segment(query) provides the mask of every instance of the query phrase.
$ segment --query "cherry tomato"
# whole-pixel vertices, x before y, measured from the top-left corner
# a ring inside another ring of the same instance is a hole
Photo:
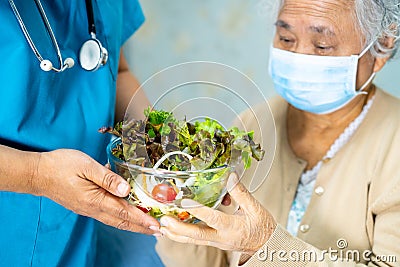
[[[165,203],[175,200],[177,194],[173,187],[170,186],[166,184],[158,184],[153,188],[152,193],[153,198],[160,202]]]

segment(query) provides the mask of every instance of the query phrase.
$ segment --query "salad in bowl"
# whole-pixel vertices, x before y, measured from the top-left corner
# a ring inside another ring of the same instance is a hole
[[[171,112],[159,110],[145,109],[146,119],[118,122],[114,128],[104,127],[98,131],[112,134],[117,137],[108,145],[107,150],[110,165],[112,170],[127,180],[131,186],[131,191],[127,200],[138,208],[156,218],[166,215],[173,216],[185,222],[194,222],[198,221],[190,214],[190,210],[183,209],[180,204],[182,199],[189,198],[209,207],[217,208],[226,193],[226,184],[230,173],[235,170],[235,167],[242,163],[245,169],[250,167],[252,159],[262,160],[264,153],[260,146],[253,141],[253,133],[241,131],[236,127],[225,130],[217,121],[207,118],[202,121],[191,122],[176,119]]]

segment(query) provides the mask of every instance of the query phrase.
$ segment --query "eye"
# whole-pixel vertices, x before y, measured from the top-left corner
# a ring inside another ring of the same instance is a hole
[[[325,46],[317,45],[316,48],[320,50],[325,50],[325,51],[333,48],[330,46]]]
[[[294,40],[290,38],[281,36],[280,35],[279,39],[281,42],[289,44],[290,43],[294,43]]]
[[[314,42],[314,46],[316,51],[321,54],[328,53],[330,53],[334,48],[335,47],[331,44],[324,42]]]

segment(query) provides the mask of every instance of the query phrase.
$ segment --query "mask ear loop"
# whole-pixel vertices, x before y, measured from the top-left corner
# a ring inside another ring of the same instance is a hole
[[[359,89],[357,91],[358,94],[362,94],[367,95],[368,93],[364,91],[363,91],[372,81],[375,77],[376,76],[376,72],[373,72],[369,79],[365,82],[363,86]],[[373,41],[360,53],[359,58],[359,59],[365,55],[372,47],[375,44],[376,40],[376,39]]]
[[[376,41],[376,39],[373,40],[375,41],[373,41],[360,53],[358,57],[359,59],[365,55],[372,47],[375,43]]]
[[[358,94],[363,94],[367,95],[369,93],[364,91],[363,91],[372,81],[375,78],[376,74],[377,73],[373,72],[369,79],[365,82],[363,86],[359,89],[357,91]]]

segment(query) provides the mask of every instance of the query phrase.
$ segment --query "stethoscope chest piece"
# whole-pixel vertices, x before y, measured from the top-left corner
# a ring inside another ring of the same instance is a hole
[[[108,53],[107,49],[102,46],[100,42],[100,41],[95,38],[94,38],[87,40],[82,46],[80,50],[79,57],[80,63],[82,68],[88,71],[95,71],[100,67],[106,64],[106,63],[108,59]]]

